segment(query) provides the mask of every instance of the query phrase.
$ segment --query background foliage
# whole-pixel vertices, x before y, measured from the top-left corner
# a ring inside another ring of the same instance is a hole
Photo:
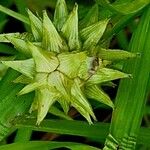
[[[143,150],[150,149],[150,131],[149,127],[150,123],[149,117],[150,111],[149,101],[150,81],[149,73],[150,69],[150,47],[149,43],[150,39],[150,0],[115,0],[117,1],[98,0],[94,1],[90,0],[75,1],[67,0],[67,4],[70,10],[73,8],[75,2],[79,3],[79,13],[80,19],[86,15],[91,6],[97,3],[99,7],[99,19],[110,18],[111,25],[109,26],[103,38],[104,40],[102,44],[109,45],[109,48],[122,49],[139,53],[140,57],[125,62],[118,63],[112,67],[125,71],[124,72],[132,74],[132,79],[123,79],[123,81],[115,81],[115,88],[102,87],[110,96],[115,104],[115,108],[112,113],[112,110],[103,104],[98,103],[91,101],[98,121],[91,125],[85,122],[83,118],[73,109],[70,110],[69,117],[64,114],[60,111],[54,108],[50,110],[46,119],[42,122],[40,126],[36,126],[34,115],[29,117],[28,112],[33,97],[33,93],[19,97],[15,95],[23,86],[10,82],[18,76],[17,72],[10,69],[5,68],[1,63],[0,66],[0,73],[1,77],[0,86],[0,135],[1,143],[0,150],[8,150],[19,149],[23,150],[32,149],[41,149],[45,150],[62,148],[67,149],[94,149],[121,149],[128,150],[132,149]],[[37,11],[40,15],[43,9],[47,9],[50,17],[53,16],[56,1],[52,0],[28,0],[24,1],[16,0],[1,0],[0,4],[8,9],[4,9],[0,5],[0,32],[3,33],[29,31],[26,18],[27,13],[24,8],[29,8],[33,11]],[[0,48],[1,60],[5,58],[13,60],[17,53],[12,46],[13,45],[0,43]],[[19,13],[10,12],[10,9],[15,11]]]

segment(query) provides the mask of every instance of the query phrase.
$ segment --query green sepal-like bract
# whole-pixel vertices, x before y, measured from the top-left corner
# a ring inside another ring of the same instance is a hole
[[[42,24],[41,20],[37,17],[28,9],[28,13],[31,27],[32,33],[36,41],[40,41],[42,38]]]
[[[55,70],[59,64],[58,59],[51,53],[47,51],[42,50],[40,47],[38,47],[31,43],[28,43],[28,49],[31,51],[32,55],[33,58],[35,63],[37,73],[38,72],[45,72],[49,73]]]
[[[66,51],[68,49],[66,44],[64,40],[61,38],[53,24],[47,15],[46,11],[44,11],[43,14],[43,34],[42,45],[45,49],[50,51],[59,53],[59,52],[63,50],[64,51]]]
[[[35,68],[35,65],[33,59],[32,58],[30,59],[25,60],[11,61],[2,61],[3,64],[7,65],[7,66],[12,68],[17,71],[22,73],[24,75],[30,78],[33,78],[34,76],[35,70],[34,66]]]
[[[87,82],[87,84],[92,85],[97,84],[101,84],[101,83],[110,81],[122,78],[128,78],[132,76],[129,74],[124,73],[117,70],[110,69],[106,68],[100,68],[102,69],[98,69],[98,71],[92,76],[91,77]]]
[[[94,86],[92,85],[90,86],[86,86],[85,91],[83,92],[85,92],[87,97],[93,99],[94,99],[111,107],[114,108],[114,104],[113,103],[107,94],[105,93],[104,92],[102,89],[95,85]]]
[[[62,72],[71,78],[74,78],[78,76],[78,72],[79,72],[81,66],[84,62],[87,57],[86,53],[85,52],[82,52],[78,53],[63,53],[58,55],[58,59],[60,63],[58,67],[58,70]]]
[[[98,23],[93,24],[88,27],[85,28],[81,30],[80,34],[82,39],[84,40],[83,47],[84,50],[90,50],[94,49],[97,44],[102,36],[105,30],[109,20],[107,18],[106,20],[97,22]]]
[[[31,53],[29,49],[28,48],[27,42],[21,39],[15,37],[7,36],[6,37],[15,47],[19,52],[25,54],[27,56],[31,56]]]
[[[80,44],[78,32],[78,6],[76,3],[73,9],[73,10],[69,16],[67,20],[63,26],[61,30],[61,33],[62,31],[64,37],[67,39],[68,43],[68,45],[71,51],[73,50],[77,50],[80,49],[81,45]]]
[[[55,11],[54,16],[54,24],[56,27],[58,31],[60,31],[68,16],[68,12],[65,0],[58,0],[57,2]]]
[[[111,50],[113,49],[107,49],[101,48],[98,50],[97,51],[99,55],[99,57],[100,57],[105,60],[115,61],[116,60],[122,60],[132,58],[139,56],[141,55],[138,53],[133,53],[122,50],[116,49]]]
[[[55,93],[51,92],[48,88],[41,88],[43,89],[39,89],[37,92],[38,109],[38,111],[37,124],[39,125],[42,120],[43,120],[52,104],[56,101],[57,97],[57,93]]]

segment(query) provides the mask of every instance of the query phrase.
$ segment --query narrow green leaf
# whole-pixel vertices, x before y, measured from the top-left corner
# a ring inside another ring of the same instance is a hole
[[[110,39],[115,35],[118,33],[131,22],[133,21],[135,17],[139,16],[140,15],[136,13],[132,13],[134,14],[131,14],[123,16],[116,16],[117,22],[116,20],[111,30],[109,30],[105,33],[104,38],[107,42],[108,39]]]
[[[126,2],[123,3],[119,5],[119,4],[114,5],[113,7],[115,10],[124,14],[128,14],[137,12],[144,8],[146,5],[150,4],[150,0],[133,0],[133,1],[128,3]]]
[[[24,23],[29,24],[29,22],[28,18],[23,15],[22,15],[19,13],[13,11],[7,8],[2,6],[1,4],[0,7],[0,11],[6,14],[15,18],[15,19],[19,20]]]
[[[2,54],[13,55],[17,54],[16,50],[10,46],[2,43],[0,43],[0,53]]]
[[[134,13],[139,11],[143,8],[150,3],[150,0],[134,0],[130,2],[130,1],[128,2],[124,1],[119,3],[119,2],[114,3],[110,4],[111,3],[107,0],[96,0],[97,3],[106,7],[106,8],[111,10],[112,11],[118,12],[124,14],[129,14]]]
[[[16,85],[13,83],[12,82],[18,75],[15,71],[8,69],[8,71],[4,77],[3,78],[0,85],[0,96],[1,94],[0,101],[0,136],[0,140],[4,139],[12,129],[14,126],[18,117],[24,115],[28,110],[31,104],[33,96],[32,94],[19,97],[16,96],[16,95],[18,92],[23,86],[21,85]]]
[[[14,150],[18,149],[23,150],[42,150],[40,149],[45,150],[51,150],[61,148],[65,148],[69,149],[68,148],[72,150],[79,150],[77,149],[84,150],[100,150],[100,149],[90,146],[82,144],[70,142],[58,142],[50,141],[52,142],[46,141],[34,141],[30,142],[27,142],[15,143],[2,146],[0,146],[0,150]]]
[[[109,133],[105,142],[103,150],[109,150],[109,149],[113,150],[117,150],[119,146],[119,144],[117,140],[110,134]],[[130,148],[128,147],[127,147],[128,150]],[[125,148],[125,149],[126,149],[126,148]]]
[[[36,120],[31,118],[25,120],[20,123],[18,122],[16,126],[17,128],[24,127],[37,131],[41,131],[45,132],[61,134],[73,135],[86,137],[89,138],[95,139],[98,141],[99,141],[103,142],[109,133],[109,123],[105,123],[101,122],[95,123],[91,125],[90,126],[87,122],[81,121],[62,120],[49,120],[45,119],[39,126],[34,125],[36,124]],[[139,131],[137,142],[140,144],[150,145],[149,139],[150,141],[150,132],[149,128],[141,127]]]
[[[93,24],[97,22],[98,22],[98,10],[99,12],[98,6],[96,3],[89,11],[85,17],[79,22],[79,28],[84,28]]]
[[[5,20],[1,21],[0,22],[0,31],[1,33],[3,29],[8,21],[6,18]]]
[[[19,13],[25,16],[27,16],[27,12],[25,8],[29,7],[28,6],[27,1],[14,0],[16,6]],[[26,31],[31,31],[29,26],[27,25],[29,24],[23,24],[25,28]]]
[[[126,50],[129,44],[128,37],[126,34],[125,30],[124,29],[122,30],[117,34],[116,39],[117,37],[118,44],[121,49],[125,49]],[[136,27],[137,26],[132,27],[135,29]],[[133,23],[132,23],[130,24],[135,24]],[[133,30],[132,29],[132,31],[133,31]]]
[[[14,142],[17,143],[18,141],[18,143],[22,142],[26,142],[30,140],[32,134],[32,130],[27,128],[20,128],[19,130],[18,128],[17,134],[16,134]]]
[[[147,7],[144,12],[142,16],[139,24],[132,37],[129,48],[132,52],[138,52],[142,54],[140,59],[132,60],[125,64],[124,69],[127,73],[128,72],[132,73],[134,79],[121,81],[117,95],[115,107],[113,114],[110,132],[112,135],[119,143],[120,148],[123,149],[126,147],[129,149],[135,149],[136,142],[137,136],[139,132],[139,127],[140,129],[143,113],[143,111],[146,103],[147,89],[150,71],[149,67],[150,65],[150,58],[149,60],[150,54],[150,46],[148,41],[150,40],[150,7]]]
[[[22,123],[17,122],[19,123],[15,126],[18,128],[22,127],[26,127],[33,130],[38,131],[48,132],[52,133],[65,134],[70,135],[83,136],[89,138],[93,138],[101,141],[105,141],[104,140],[108,133],[109,129],[109,124],[107,123],[95,123],[91,125],[84,121],[64,120],[46,120],[48,119],[43,120],[41,124],[38,126],[36,126],[36,119],[30,119],[32,118],[24,120],[24,121],[20,122]]]

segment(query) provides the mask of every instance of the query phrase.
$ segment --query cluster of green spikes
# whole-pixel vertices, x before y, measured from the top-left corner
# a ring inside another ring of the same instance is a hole
[[[46,11],[43,11],[43,16],[42,18],[33,14],[29,9],[28,14],[30,22],[31,32],[25,35],[19,34],[5,34],[5,42],[11,42],[19,52],[23,53],[26,58],[25,60],[2,61],[3,64],[14,69],[22,74],[13,82],[17,83],[27,84],[17,95],[21,95],[26,94],[35,90],[35,97],[30,109],[30,112],[37,110],[37,124],[40,124],[46,115],[51,106],[57,101],[61,105],[63,110],[67,114],[70,107],[74,107],[81,115],[85,117],[91,125],[92,120],[96,120],[94,113],[88,99],[96,100],[105,104],[113,108],[114,106],[108,95],[100,88],[102,84],[116,79],[129,77],[129,75],[120,71],[108,68],[106,65],[116,59],[122,59],[136,56],[135,55],[124,51],[114,50],[115,51],[103,48],[99,44],[105,30],[109,22],[109,19],[99,21],[97,16],[92,12],[98,11],[98,6],[95,5],[88,13],[81,22],[78,19],[78,6],[76,3],[69,15],[65,0],[58,0],[56,6],[53,21],[47,15]]]

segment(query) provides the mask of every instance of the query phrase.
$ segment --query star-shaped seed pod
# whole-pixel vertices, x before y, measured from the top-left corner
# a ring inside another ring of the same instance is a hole
[[[98,13],[92,11],[98,11],[98,8],[95,4],[81,23],[81,27],[79,27],[78,16],[78,7],[77,3],[69,15],[66,4],[64,0],[58,0],[57,2],[53,20],[52,22],[44,10],[42,19],[34,15],[29,9],[28,12],[31,30],[30,38],[19,38],[20,35],[6,34],[4,41],[12,43],[18,51],[26,55],[27,59],[23,60],[6,61],[2,61],[2,63],[16,70],[22,74],[18,78],[13,81],[16,83],[22,83],[26,86],[17,94],[20,95],[26,94],[35,90],[35,97],[29,112],[36,110],[38,111],[37,118],[37,124],[40,124],[46,115],[50,107],[57,101],[62,107],[65,113],[68,113],[70,107],[74,107],[81,115],[85,117],[90,124],[92,123],[92,119],[96,120],[94,113],[88,99],[94,99],[111,107],[114,108],[114,106],[108,95],[102,90],[101,85],[104,83],[117,79],[129,77],[129,75],[120,71],[108,68],[105,62],[109,62],[118,59],[124,59],[136,56],[128,52],[117,50],[113,51],[103,48],[99,44],[101,39],[109,21],[109,19],[101,20],[99,22],[98,17],[91,18],[93,14],[98,15]],[[87,22],[88,18],[92,22]]]

